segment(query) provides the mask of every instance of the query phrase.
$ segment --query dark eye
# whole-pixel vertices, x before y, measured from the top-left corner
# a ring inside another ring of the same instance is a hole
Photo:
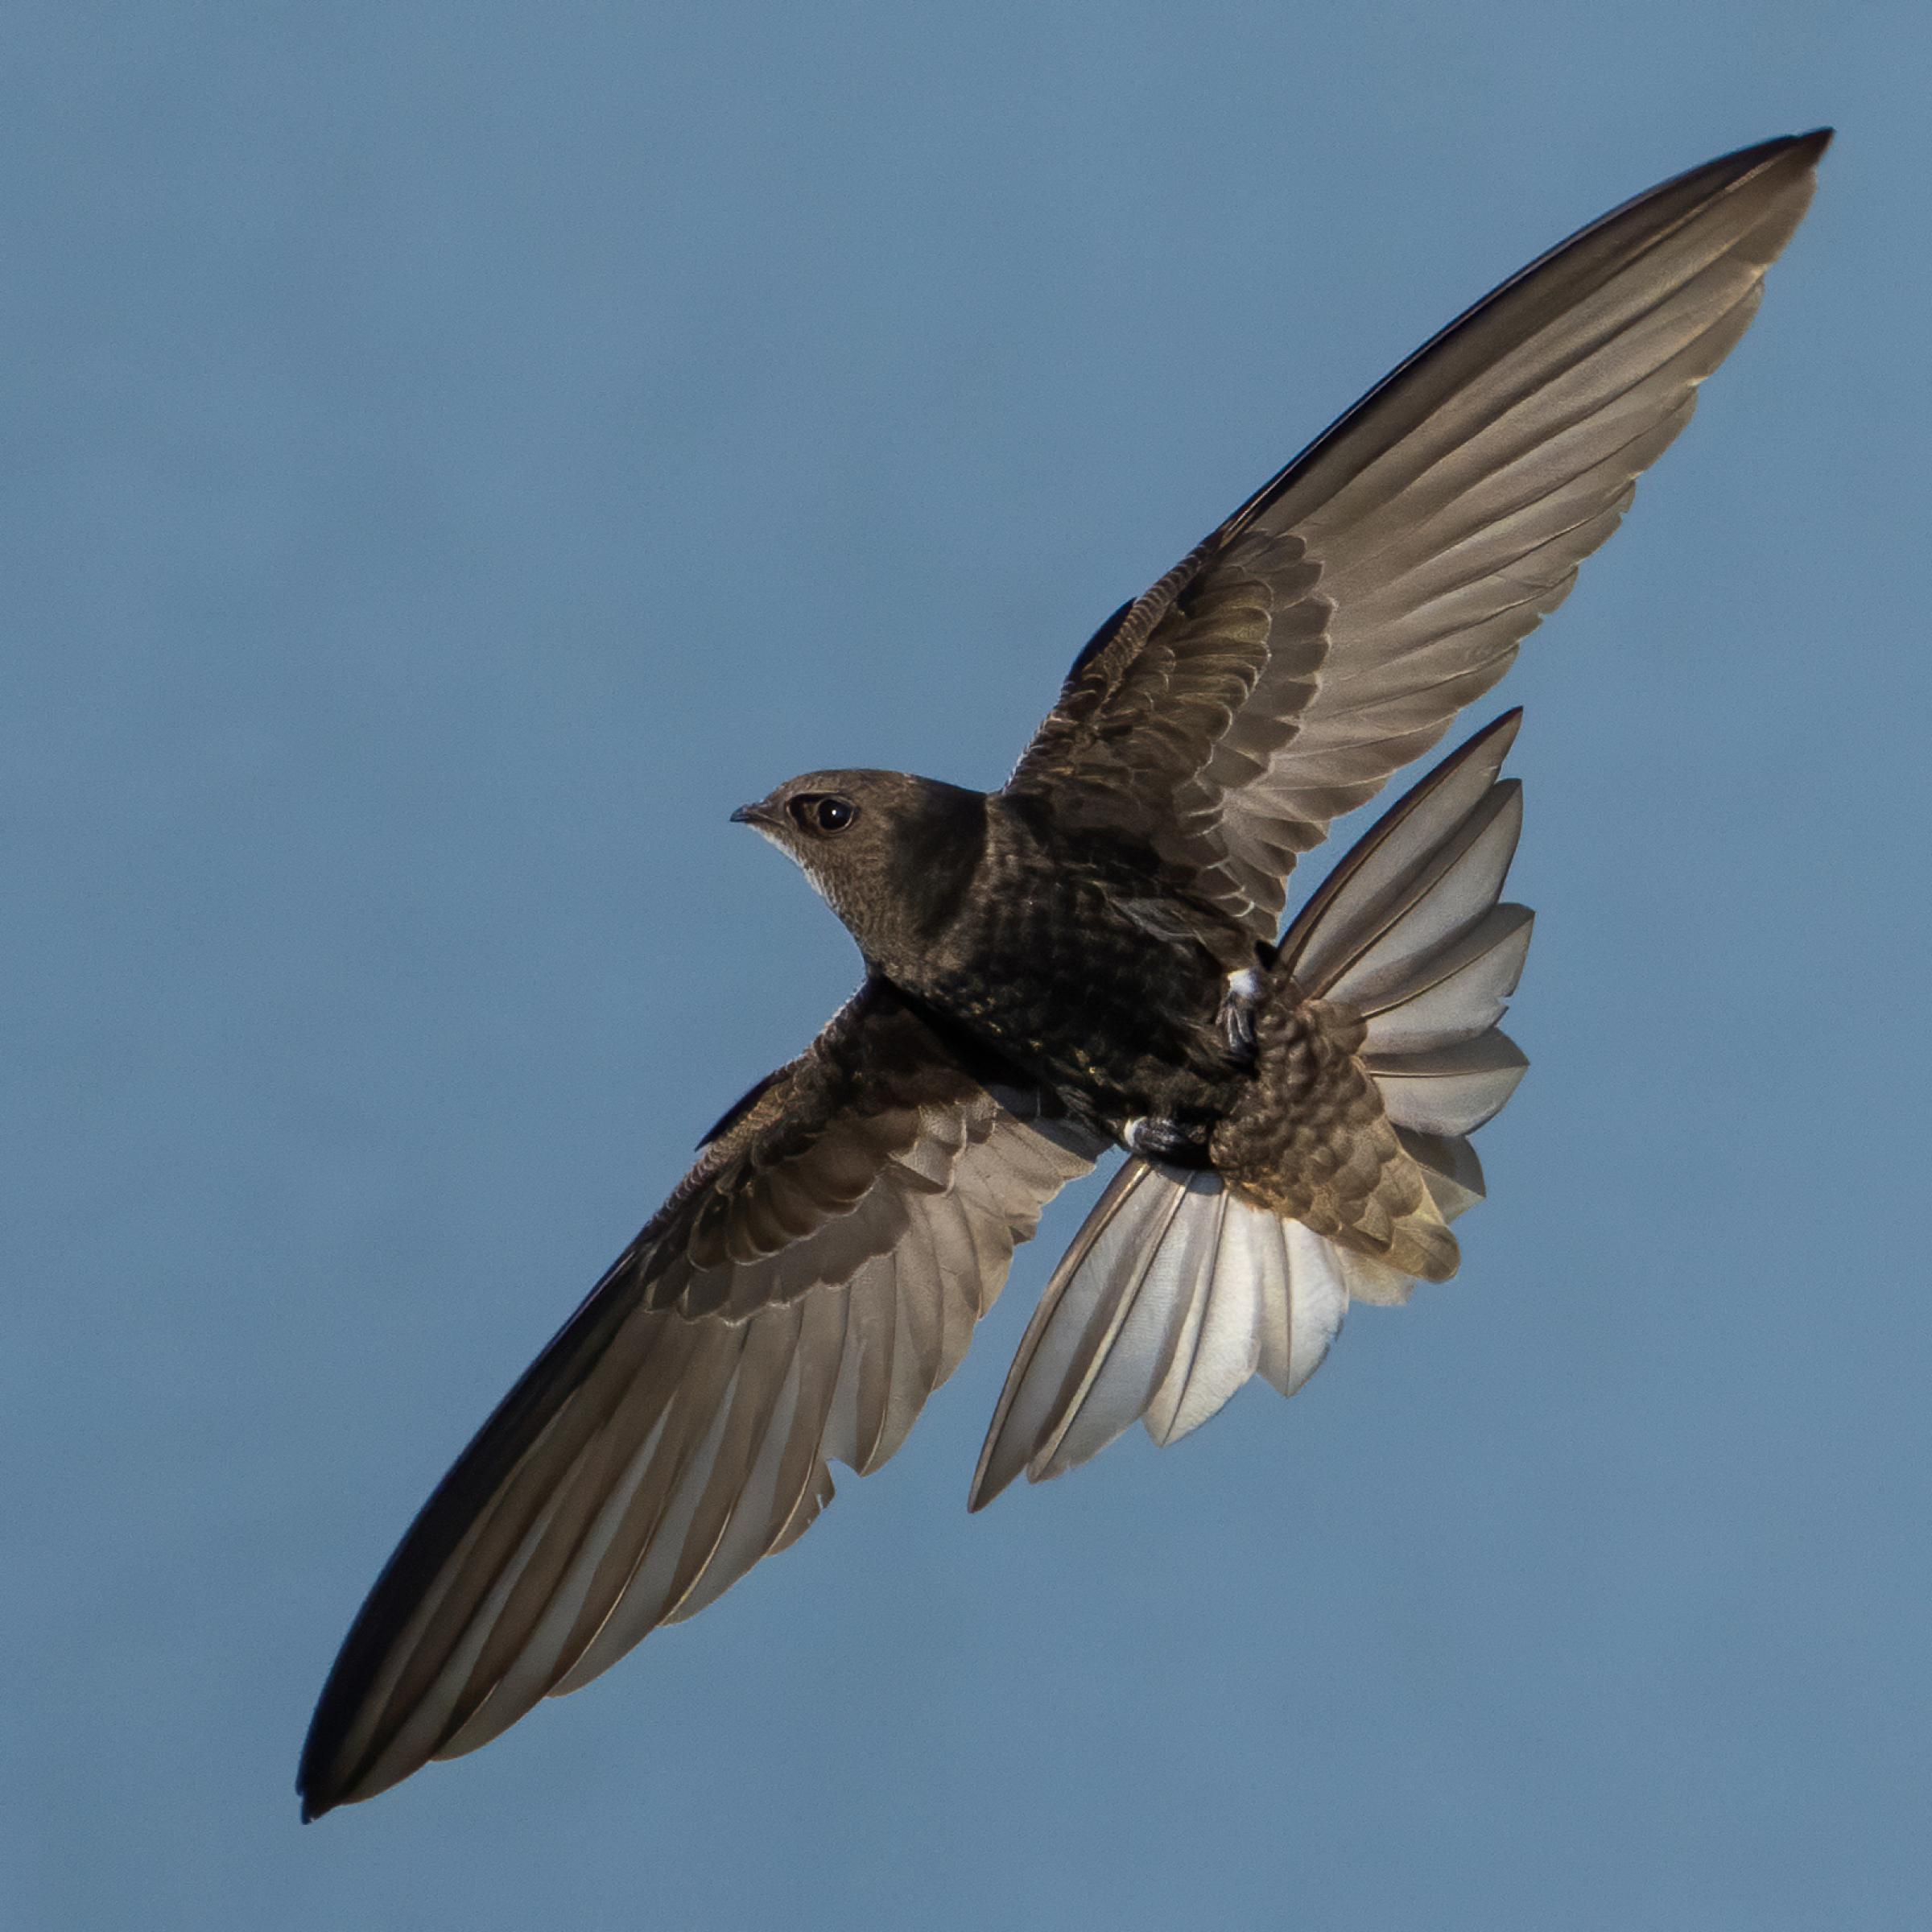
[[[840,832],[851,824],[857,815],[857,808],[850,800],[835,795],[807,795],[791,800],[789,810],[800,828],[828,835]]]

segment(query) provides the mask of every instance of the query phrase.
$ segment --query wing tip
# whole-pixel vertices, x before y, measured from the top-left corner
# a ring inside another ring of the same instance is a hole
[[[332,1767],[340,1752],[342,1740],[340,1726],[333,1722],[336,1671],[332,1670],[304,1740],[295,1782],[303,1824],[312,1823],[351,1799],[351,1781],[334,1774]]]
[[[316,1822],[346,1801],[343,1794],[328,1790],[326,1781],[318,1777],[310,1765],[306,1752],[295,1784],[299,1802],[300,1822],[305,1825]]]
[[[1795,163],[1795,172],[1814,171],[1835,136],[1835,128],[1824,125],[1802,133],[1776,136],[1735,149],[1690,169],[1638,196],[1612,214],[1619,214],[1666,190],[1707,181],[1713,194],[1719,196],[1782,163]]]
[[[1802,154],[1813,161],[1823,154],[1835,138],[1836,129],[1831,125],[1823,125],[1802,132],[1773,137],[1738,148],[1706,165],[1719,167],[1774,159],[1785,154]]]
[[[295,1781],[301,1823],[309,1824],[341,1807],[359,1803],[384,1791],[430,1761],[426,1757],[412,1762],[407,1769],[371,1781],[372,1760],[367,1757],[343,1762],[341,1753],[345,1736],[340,1731],[322,1733],[320,1711],[303,1748]]]

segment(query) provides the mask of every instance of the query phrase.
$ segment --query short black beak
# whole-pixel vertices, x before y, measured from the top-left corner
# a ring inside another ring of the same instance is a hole
[[[756,803],[739,807],[730,813],[729,819],[732,823],[756,825],[765,822],[766,815],[761,803]]]

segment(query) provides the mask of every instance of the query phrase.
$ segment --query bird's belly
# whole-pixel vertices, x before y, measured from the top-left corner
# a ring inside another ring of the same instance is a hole
[[[1222,969],[1203,947],[1188,942],[1154,938],[1109,905],[1083,898],[1067,909],[1022,899],[999,906],[967,952],[971,964],[934,972],[918,991],[1030,1075],[1051,1088],[1109,1129],[1141,1116],[1218,1117],[1232,1101],[1241,1074],[1225,1052],[1217,1022],[1224,984]]]

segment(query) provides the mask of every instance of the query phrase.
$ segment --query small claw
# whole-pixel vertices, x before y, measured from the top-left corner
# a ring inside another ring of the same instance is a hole
[[[1239,1065],[1253,1066],[1258,1055],[1256,1017],[1263,988],[1262,976],[1254,968],[1248,968],[1228,975],[1219,1021],[1228,1054]]]
[[[1145,1159],[1181,1166],[1206,1165],[1210,1130],[1208,1123],[1190,1123],[1169,1117],[1141,1117],[1128,1121],[1121,1135],[1125,1149]]]

